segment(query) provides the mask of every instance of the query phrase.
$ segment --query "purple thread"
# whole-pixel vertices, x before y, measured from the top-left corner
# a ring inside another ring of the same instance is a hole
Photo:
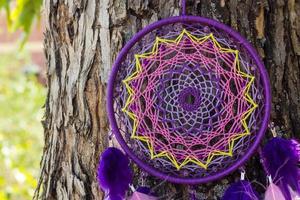
[[[198,109],[200,105],[201,100],[200,91],[197,89],[192,87],[188,87],[184,89],[180,92],[180,93],[178,97],[178,101],[180,105],[181,105],[184,110],[189,111],[194,111]]]
[[[158,99],[158,103],[155,107],[160,113],[159,117],[162,122],[169,124],[169,131],[178,133],[180,135],[187,135],[195,137],[203,132],[207,132],[212,130],[212,125],[211,121],[216,120],[220,115],[219,109],[222,103],[221,103],[219,82],[217,78],[206,70],[202,69],[199,64],[186,63],[184,64],[175,64],[175,70],[173,65],[164,65],[168,70],[159,79],[159,84],[158,89],[155,94]],[[185,103],[187,95],[182,96],[180,101],[180,95],[186,88],[195,88],[193,90],[197,97],[193,105]],[[151,98],[153,95],[143,95]],[[166,131],[158,131],[162,133]],[[146,101],[150,103],[150,100]],[[190,86],[192,83],[193,87]],[[203,96],[203,98],[199,96]]]

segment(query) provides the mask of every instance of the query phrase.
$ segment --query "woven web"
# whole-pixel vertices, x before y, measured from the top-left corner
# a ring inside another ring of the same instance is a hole
[[[216,173],[228,167],[241,158],[254,141],[261,124],[264,98],[260,75],[256,65],[241,45],[232,39],[225,33],[210,27],[203,26],[199,24],[171,24],[148,34],[131,49],[119,70],[115,84],[115,96],[114,101],[115,115],[120,130],[132,151],[142,160],[158,170],[171,176],[182,177],[205,177]]]

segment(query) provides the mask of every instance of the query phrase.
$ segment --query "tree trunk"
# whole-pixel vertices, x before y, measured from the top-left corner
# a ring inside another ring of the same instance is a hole
[[[109,129],[105,106],[106,86],[111,65],[122,46],[138,31],[150,23],[166,17],[180,15],[180,0],[45,0],[43,13],[45,21],[45,53],[47,61],[48,93],[45,105],[45,118],[43,122],[45,133],[45,145],[41,165],[41,175],[34,199],[102,199],[103,195],[98,186],[96,176],[96,171],[100,153],[109,145],[108,137]],[[271,118],[275,123],[278,132],[288,137],[295,136],[299,138],[300,132],[300,0],[188,0],[187,5],[187,14],[212,18],[227,24],[236,29],[254,45],[263,59],[271,79],[273,102]],[[144,173],[136,173],[135,185],[139,184],[142,179],[151,187],[156,189],[156,193],[163,199],[189,199],[189,193],[194,190],[198,199],[219,199],[228,184],[238,177],[238,172],[217,182],[193,187],[163,183],[155,188],[161,181]],[[264,183],[265,177],[261,169],[257,156],[247,163],[246,170],[249,179]],[[257,184],[257,189],[262,191],[261,187]]]

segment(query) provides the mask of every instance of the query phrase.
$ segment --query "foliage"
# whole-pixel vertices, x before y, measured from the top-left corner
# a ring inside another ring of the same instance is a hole
[[[25,37],[23,41],[27,41],[26,40],[29,35],[34,19],[39,19],[40,17],[40,11],[42,3],[42,0],[14,0],[16,1],[8,0],[0,0],[0,12],[3,8],[6,12],[6,14],[7,22],[9,30],[13,32],[20,29],[21,30],[25,33]]]
[[[32,74],[25,73],[23,65],[29,62],[28,55],[17,54],[1,55],[0,64],[0,164],[1,168],[0,173],[0,200],[14,200],[31,199],[37,183],[37,178],[39,174],[39,164],[42,152],[43,131],[41,122],[43,110],[41,109],[43,104],[46,92],[44,87],[38,83],[37,78]]]
[[[35,75],[24,71],[23,65],[31,62],[28,57],[24,52],[7,55],[0,55],[0,164],[1,168],[0,173],[0,200],[15,200],[31,199],[35,189],[39,172],[39,166],[42,150],[43,132],[41,122],[43,112],[41,108],[43,104],[45,96],[45,88],[39,84]],[[20,30],[24,33],[22,39],[21,48],[29,36],[33,22],[39,19],[42,0],[0,0],[0,11],[5,10],[8,29],[11,33]]]

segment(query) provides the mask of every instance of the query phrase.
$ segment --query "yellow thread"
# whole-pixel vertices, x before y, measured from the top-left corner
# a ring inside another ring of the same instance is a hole
[[[161,157],[165,157],[169,159],[178,171],[185,165],[191,162],[205,169],[207,169],[209,163],[212,161],[213,157],[222,155],[225,156],[233,156],[233,149],[235,141],[245,136],[250,134],[250,132],[246,121],[251,114],[258,106],[254,101],[249,94],[250,88],[255,79],[255,77],[245,73],[240,70],[239,54],[238,50],[229,49],[221,47],[221,46],[215,38],[212,33],[208,35],[201,38],[198,38],[190,33],[184,28],[181,33],[175,40],[165,39],[157,37],[153,46],[151,52],[140,54],[135,54],[136,66],[136,71],[124,80],[123,81],[128,92],[129,96],[122,110],[124,112],[133,120],[133,128],[131,138],[133,139],[137,139],[146,143],[149,150],[151,159]],[[228,144],[229,148],[229,152],[215,150],[215,151],[210,153],[208,156],[205,164],[196,158],[187,157],[182,163],[178,163],[176,159],[170,152],[164,151],[155,154],[154,149],[149,137],[145,136],[140,136],[136,135],[136,131],[138,126],[138,120],[136,115],[128,110],[127,108],[131,102],[132,104],[134,92],[132,88],[130,87],[129,82],[135,79],[142,70],[142,66],[139,59],[142,58],[150,58],[158,53],[158,49],[159,43],[170,44],[179,44],[179,43],[185,34],[192,42],[200,44],[210,39],[212,40],[214,45],[219,49],[221,53],[235,53],[235,58],[234,65],[236,66],[238,72],[241,76],[245,78],[250,79],[249,83],[245,86],[245,100],[253,106],[248,111],[244,113],[241,121],[242,125],[245,130],[245,132],[235,135]]]

